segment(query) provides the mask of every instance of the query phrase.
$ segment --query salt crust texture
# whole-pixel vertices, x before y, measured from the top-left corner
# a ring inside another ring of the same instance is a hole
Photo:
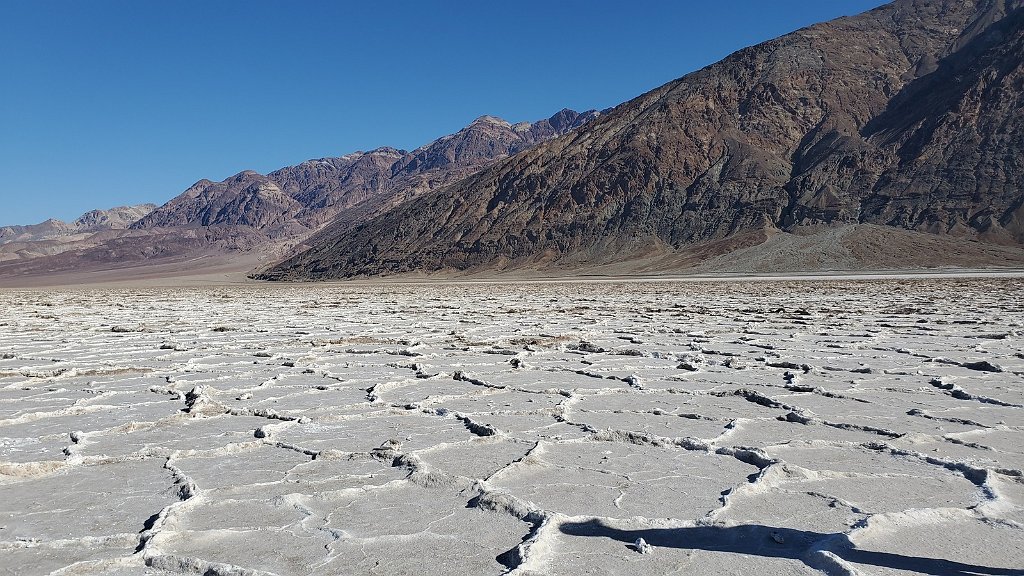
[[[921,280],[371,285],[0,292],[0,574],[724,574],[1024,574],[1024,280],[1011,278]]]

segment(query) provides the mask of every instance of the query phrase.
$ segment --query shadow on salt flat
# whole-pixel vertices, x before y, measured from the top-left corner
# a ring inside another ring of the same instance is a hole
[[[563,523],[559,528],[563,533],[574,536],[601,537],[619,541],[632,548],[639,537],[654,547],[686,549],[798,560],[813,568],[819,569],[834,563],[828,556],[817,551],[826,550],[842,561],[891,569],[908,571],[937,576],[989,575],[994,576],[1024,576],[1024,569],[981,566],[940,559],[865,550],[854,547],[845,534],[829,534],[752,524],[728,527],[718,526],[705,526],[673,528],[621,529],[607,525],[597,518],[588,521]]]

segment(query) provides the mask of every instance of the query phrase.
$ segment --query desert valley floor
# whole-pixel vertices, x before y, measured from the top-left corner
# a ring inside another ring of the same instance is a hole
[[[915,279],[491,284],[248,285],[207,288],[0,291],[0,574],[656,574],[1024,574],[1024,277]]]

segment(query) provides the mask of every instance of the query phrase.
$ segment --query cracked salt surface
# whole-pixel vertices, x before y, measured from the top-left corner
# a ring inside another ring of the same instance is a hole
[[[177,289],[0,291],[0,574],[601,574],[1024,574],[1024,279],[992,278],[828,281],[260,286]]]

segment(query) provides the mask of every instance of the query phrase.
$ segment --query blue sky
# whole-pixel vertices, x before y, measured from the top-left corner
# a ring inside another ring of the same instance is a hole
[[[734,51],[813,23],[874,8],[883,0],[722,0],[540,1],[492,2],[483,0],[419,1],[111,1],[0,0],[0,225],[33,223],[52,217],[71,219],[90,209],[147,202],[164,203],[200,178],[223,179],[246,168],[264,172],[301,161],[387,145],[410,149],[457,130],[484,113],[515,121],[543,119],[565,106],[579,110],[610,107],[721,58]]]

